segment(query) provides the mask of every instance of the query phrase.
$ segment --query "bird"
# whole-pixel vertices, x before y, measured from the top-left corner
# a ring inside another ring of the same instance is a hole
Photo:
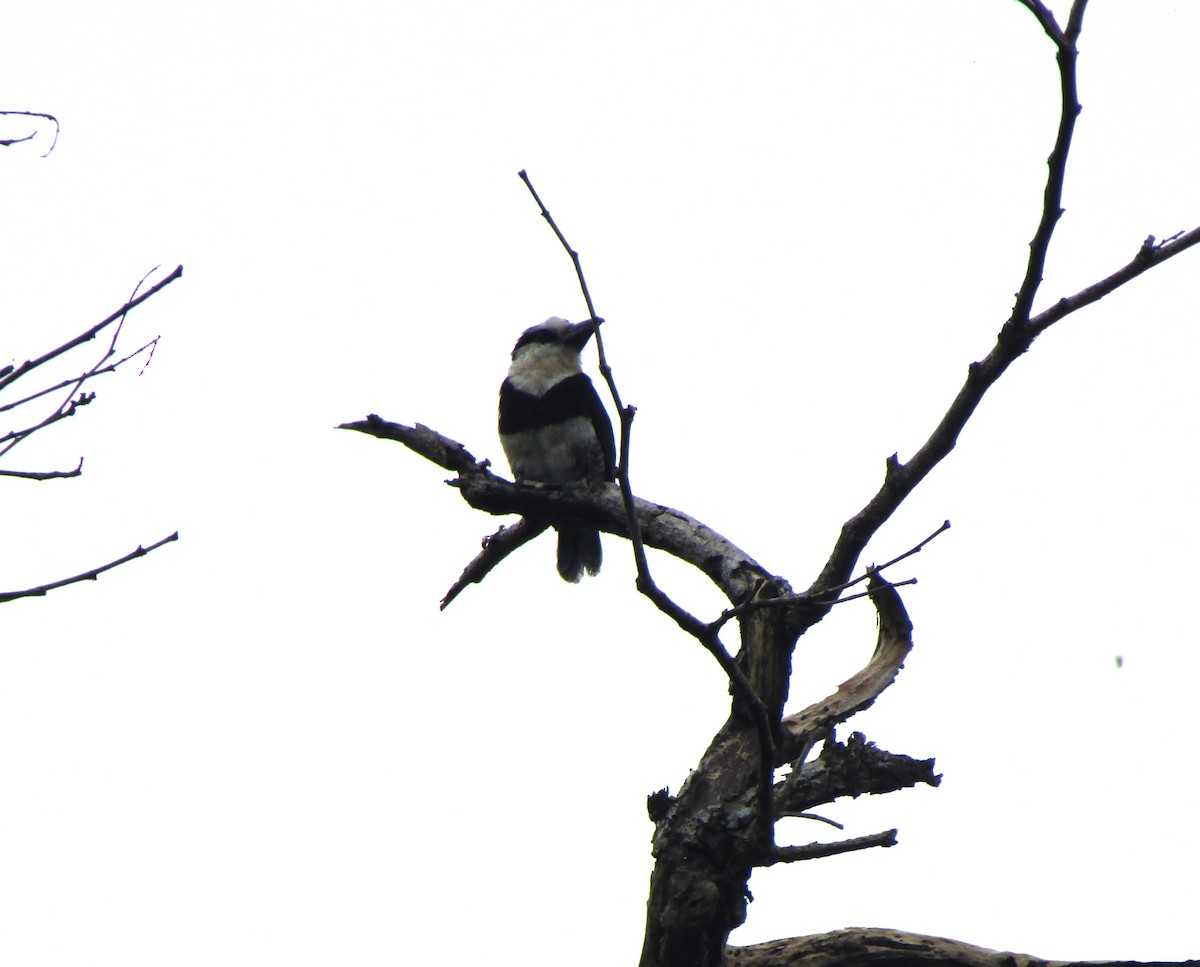
[[[614,478],[616,453],[611,421],[589,377],[582,371],[581,352],[601,322],[596,318],[573,324],[560,317],[552,317],[523,331],[512,350],[511,364],[499,394],[499,434],[503,449],[516,480],[552,485],[591,484]],[[593,576],[599,573],[603,557],[598,529],[558,525],[557,571],[564,580],[578,584],[585,571]]]

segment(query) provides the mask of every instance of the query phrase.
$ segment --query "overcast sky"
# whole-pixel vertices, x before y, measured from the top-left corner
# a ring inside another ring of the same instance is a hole
[[[810,583],[842,525],[877,489],[888,454],[917,449],[1007,315],[1037,219],[1059,102],[1052,46],[1015,0],[710,3],[39,3],[7,8],[0,31],[0,108],[53,112],[63,133],[1,151],[0,365],[33,357],[105,317],[156,264],[185,274],[130,317],[123,346],[163,336],[150,366],[97,380],[97,403],[11,453],[7,469],[85,468],[78,481],[0,481],[5,517],[0,591],[71,575],[179,530],[180,540],[93,583],[6,605],[0,670],[0,962],[15,965],[384,965],[432,959],[474,964],[516,944],[528,963],[632,964],[639,953],[650,862],[646,793],[684,780],[729,708],[718,667],[635,592],[628,545],[607,536],[602,576],[573,588],[554,575],[552,540],[534,542],[441,614],[436,603],[498,522],[466,507],[439,470],[397,445],[332,429],[368,413],[433,426],[505,469],[495,430],[495,396],[518,332],[551,314],[584,317],[572,268],[515,174],[525,167],[582,257],[623,397],[638,407],[631,469],[638,493],[701,518],[799,588]],[[857,925],[900,927],[1053,958],[1194,958],[1197,638],[1191,564],[1200,527],[1194,457],[1200,252],[1188,252],[1048,332],[990,394],[953,453],[871,543],[868,560],[890,559],[950,518],[954,528],[900,569],[917,646],[897,684],[853,724],[887,750],[937,759],[943,786],[828,807],[850,837],[898,826],[900,846],[757,873],[742,943]],[[1200,225],[1199,5],[1165,0],[1092,0],[1080,48],[1081,114],[1061,221],[1036,309],[1123,266],[1143,241]],[[875,621],[868,605],[845,605],[799,643],[792,708],[821,697],[870,657]],[[655,556],[660,583],[705,617],[723,604],[702,578]],[[789,842],[836,839],[831,827],[795,821]]]

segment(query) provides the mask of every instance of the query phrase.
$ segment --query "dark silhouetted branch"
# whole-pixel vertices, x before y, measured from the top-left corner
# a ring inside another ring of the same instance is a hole
[[[25,479],[42,480],[76,477],[82,474],[83,458],[81,457],[76,467],[69,471],[17,471],[0,469],[0,476],[5,476]]]
[[[779,817],[807,816],[809,810],[845,797],[855,798],[861,795],[882,795],[923,784],[938,787],[942,777],[934,772],[935,759],[918,759],[880,749],[859,732],[853,732],[845,743],[838,742],[831,732],[824,739],[820,756],[815,761],[805,762],[775,786],[775,814]]]
[[[168,276],[137,297],[130,300],[99,323],[89,329],[38,358],[28,361],[0,376],[0,391],[40,366],[93,339],[103,330],[124,317],[129,311],[145,302],[174,281],[182,276],[183,268],[181,264]]]
[[[766,867],[782,863],[802,861],[827,857],[844,853],[879,847],[887,848],[897,845],[897,829],[891,829],[882,832],[830,843],[816,842],[800,846],[777,846],[767,854],[759,865]]]
[[[71,577],[54,581],[22,591],[0,592],[0,603],[4,603],[20,598],[38,596],[43,596],[52,590],[72,584],[97,579],[101,574],[148,554],[166,544],[177,540],[179,536],[177,532],[151,545],[144,547],[139,545],[135,550],[120,558]]]
[[[549,522],[521,518],[515,525],[503,526],[496,532],[483,540],[482,550],[467,566],[440,602],[439,609],[444,610],[469,584],[480,583],[489,572],[517,549],[537,537],[549,527]]]
[[[626,514],[627,525],[637,573],[637,589],[684,631],[696,638],[715,659],[730,680],[734,693],[744,704],[759,734],[761,765],[760,789],[765,807],[769,807],[774,755],[773,727],[764,704],[743,672],[719,639],[719,629],[702,621],[677,603],[652,578],[639,525],[635,499],[630,480],[630,453],[632,425],[637,408],[623,405],[611,368],[607,363],[599,325],[595,335],[599,357],[599,368],[607,383],[619,416],[620,426],[619,458],[616,474]],[[570,245],[534,187],[526,172],[522,169],[518,174],[539,207],[540,212],[572,260],[590,318],[598,319],[577,251]],[[768,817],[770,812],[764,808],[763,814]]]
[[[1041,218],[1030,247],[1025,276],[1018,291],[1012,317],[1017,326],[1028,323],[1037,291],[1040,285],[1052,236],[1063,211],[1061,203],[1067,163],[1076,120],[1082,109],[1078,99],[1077,76],[1076,68],[1078,55],[1076,44],[1081,29],[1086,0],[1077,0],[1073,3],[1066,32],[1060,29],[1049,10],[1034,0],[1025,0],[1025,4],[1037,18],[1057,48],[1061,95],[1060,119],[1054,146],[1048,159],[1048,174],[1044,192]]]

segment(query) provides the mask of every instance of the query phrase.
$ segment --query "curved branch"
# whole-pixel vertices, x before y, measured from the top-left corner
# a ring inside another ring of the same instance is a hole
[[[879,632],[875,652],[866,666],[839,686],[835,693],[799,712],[785,717],[781,724],[782,740],[780,754],[784,761],[791,759],[816,739],[828,733],[832,727],[871,705],[875,700],[895,679],[912,647],[912,625],[896,589],[873,570],[869,580],[870,595],[879,615]]]

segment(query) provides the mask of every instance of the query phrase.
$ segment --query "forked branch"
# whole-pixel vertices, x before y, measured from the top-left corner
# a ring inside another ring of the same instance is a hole
[[[1058,321],[1105,296],[1155,266],[1200,242],[1200,227],[1176,234],[1162,244],[1149,237],[1131,261],[1100,281],[1058,301],[1034,317],[1029,316],[1041,279],[1052,236],[1061,214],[1062,187],[1079,105],[1076,78],[1077,44],[1087,0],[1074,0],[1065,30],[1061,29],[1046,6],[1036,0],[1020,0],[1037,18],[1057,46],[1062,108],[1055,144],[1049,158],[1043,208],[1012,315],[1002,327],[993,348],[983,360],[970,364],[965,382],[928,439],[906,464],[894,454],[886,463],[884,482],[876,494],[856,515],[846,521],[825,566],[805,594],[814,598],[846,581],[869,540],[915,488],[954,448],[959,436],[984,396],[1013,362],[1029,349],[1036,337]],[[794,614],[798,634],[821,619],[828,609],[816,608]]]

